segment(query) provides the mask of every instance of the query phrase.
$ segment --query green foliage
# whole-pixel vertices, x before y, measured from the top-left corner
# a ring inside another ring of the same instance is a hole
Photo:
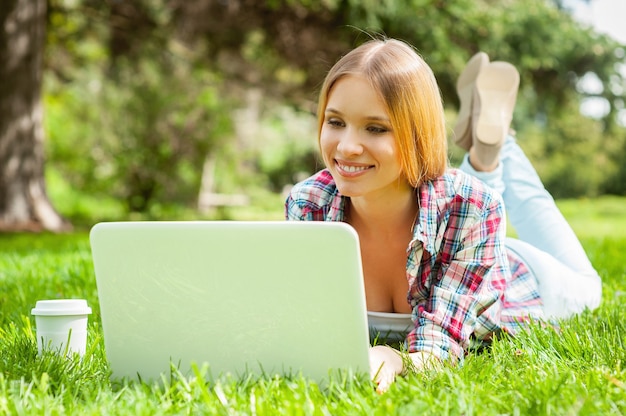
[[[264,118],[264,122],[261,129],[258,133],[258,139],[263,145],[257,158],[259,172],[267,176],[271,190],[280,192],[284,186],[298,182],[321,168],[323,164],[318,158],[316,135],[316,118],[309,114],[295,111],[288,107],[277,107],[272,114],[267,114]]]
[[[128,213],[122,200],[108,195],[98,195],[89,190],[75,188],[70,186],[55,169],[47,169],[47,176],[49,197],[60,213],[71,221],[76,230],[87,230],[100,221],[141,220],[179,220],[183,221],[204,220],[226,220],[237,219],[254,221],[259,220],[283,220],[285,196],[281,193],[273,192],[267,189],[265,184],[253,183],[246,190],[246,195],[250,201],[250,205],[240,206],[223,206],[206,213],[199,213],[195,206],[185,206],[178,203],[163,201],[154,202],[147,213]],[[224,178],[218,169],[215,180],[223,184],[235,185],[232,181],[232,175],[227,170]],[[219,164],[219,167],[229,166]]]
[[[600,122],[578,115],[575,108],[564,108],[560,117],[553,117],[544,123],[530,124],[518,132],[520,145],[524,148],[547,188],[555,198],[572,197],[581,195],[594,196],[605,193],[607,184],[617,173],[621,164],[614,156],[620,152],[618,147],[623,139],[618,136],[614,137],[603,131]]]
[[[215,177],[215,192],[249,192],[256,186],[279,190],[296,180],[300,172],[310,173],[317,167],[315,129],[293,129],[292,116],[284,117],[284,108],[298,108],[292,114],[313,113],[316,90],[328,69],[341,54],[378,33],[408,41],[423,55],[436,74],[452,126],[458,104],[454,83],[469,57],[478,50],[486,51],[492,59],[512,62],[520,71],[522,79],[514,124],[523,147],[527,148],[549,190],[559,197],[626,192],[626,129],[617,123],[618,111],[624,107],[625,80],[619,69],[625,58],[624,46],[579,24],[557,2],[544,0],[456,0],[452,1],[426,0],[345,1],[329,0],[271,0],[247,3],[239,8],[220,2],[195,3],[152,0],[107,3],[88,0],[52,0],[50,4],[45,98],[49,164],[73,187],[98,196],[123,200],[126,212],[160,213],[167,204],[193,205],[199,191],[203,162],[208,155],[219,161]],[[251,89],[262,93],[254,140],[238,138],[237,113],[249,106],[246,96]],[[579,114],[580,101],[591,95],[607,99],[611,111],[601,120],[588,119]],[[580,79],[592,71],[605,86],[600,93],[580,90]],[[461,154],[451,145],[451,158],[456,161]]]
[[[156,200],[177,201],[185,205],[196,200],[203,163],[208,154],[221,146],[219,138],[231,132],[230,120],[224,110],[224,100],[219,97],[217,85],[219,81],[209,72],[188,67],[172,61],[161,62],[153,59],[144,58],[134,62],[124,60],[117,63],[115,77],[95,77],[93,72],[86,73],[69,85],[58,85],[48,96],[48,126],[50,137],[48,151],[56,166],[74,186],[123,199],[129,212],[146,212]]]

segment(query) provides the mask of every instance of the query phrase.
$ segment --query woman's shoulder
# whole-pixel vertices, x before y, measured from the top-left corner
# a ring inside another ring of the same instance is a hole
[[[289,193],[287,200],[287,209],[295,207],[308,211],[328,211],[328,207],[336,204],[340,196],[334,180],[328,170],[325,169],[320,171],[308,178],[294,185]]]
[[[478,209],[484,209],[495,204],[501,204],[501,197],[497,192],[475,177],[460,170],[455,168],[450,168],[442,175],[429,183],[429,191],[438,202],[445,205],[456,204],[474,206]]]
[[[458,248],[467,233],[476,225],[489,228],[485,233],[498,227],[504,217],[504,207],[501,197],[498,193],[476,178],[457,169],[449,169],[442,175],[422,185],[420,189],[421,207],[425,209],[421,222],[421,227],[426,237],[424,249],[432,253],[437,253],[443,247],[450,251],[454,247]],[[452,242],[452,246],[443,244],[443,239]]]

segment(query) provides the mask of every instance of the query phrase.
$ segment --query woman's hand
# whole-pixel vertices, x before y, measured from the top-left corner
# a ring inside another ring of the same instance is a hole
[[[404,368],[405,358],[403,358],[402,353],[390,347],[379,345],[370,348],[369,353],[370,374],[371,378],[377,385],[376,391],[381,394],[387,391],[391,385],[395,380],[396,376],[400,375],[406,371],[418,371],[426,367],[431,368],[435,368],[439,367],[441,363],[434,355],[424,352],[417,352],[406,355],[408,361],[409,369]]]
[[[370,374],[371,378],[377,385],[376,391],[379,393],[383,393],[387,391],[392,383],[395,381],[395,377],[403,372],[403,361],[399,351],[387,346],[378,345],[370,348],[369,353]]]

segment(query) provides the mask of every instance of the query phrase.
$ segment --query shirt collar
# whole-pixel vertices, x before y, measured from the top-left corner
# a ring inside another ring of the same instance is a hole
[[[436,217],[439,210],[439,204],[446,198],[438,198],[436,189],[432,181],[428,181],[419,186],[415,191],[420,210],[413,231],[413,237],[408,247],[408,250],[413,249],[418,242],[422,244],[425,250],[433,255],[437,252],[436,245],[436,237],[438,227]],[[349,199],[343,195],[335,188],[335,194],[326,217],[329,221],[345,221],[345,209]]]

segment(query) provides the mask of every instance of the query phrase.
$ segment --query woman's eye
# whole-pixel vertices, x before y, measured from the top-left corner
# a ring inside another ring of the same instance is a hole
[[[370,132],[376,134],[383,134],[388,132],[390,130],[386,128],[381,126],[370,126],[366,129]]]
[[[336,119],[328,119],[326,123],[334,127],[342,127],[343,125],[343,124],[340,120]]]

